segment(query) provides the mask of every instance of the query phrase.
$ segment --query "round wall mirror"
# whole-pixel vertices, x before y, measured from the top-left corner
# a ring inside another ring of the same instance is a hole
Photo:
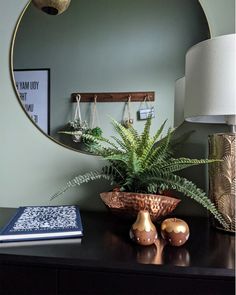
[[[68,126],[78,115],[78,104],[80,109],[81,118],[90,128],[99,127],[103,132],[104,137],[114,134],[110,121],[111,117],[121,122],[127,110],[127,102],[97,102],[95,107],[94,102],[84,102],[76,103],[71,100],[71,93],[99,93],[144,92],[153,91],[155,95],[155,101],[144,104],[145,98],[138,102],[132,102],[132,96],[129,106],[130,116],[136,129],[142,130],[145,121],[139,119],[138,114],[140,109],[154,108],[153,131],[167,118],[166,128],[173,126],[175,80],[184,76],[185,54],[191,46],[209,37],[209,28],[203,11],[200,4],[197,0],[130,0],[109,1],[105,0],[90,1],[86,0],[72,0],[67,10],[62,14],[55,16],[44,13],[30,3],[21,18],[13,45],[13,67],[12,71],[20,103],[28,116],[44,133],[58,142],[72,149],[82,150],[81,142],[75,142],[72,136],[59,132],[67,130]]]

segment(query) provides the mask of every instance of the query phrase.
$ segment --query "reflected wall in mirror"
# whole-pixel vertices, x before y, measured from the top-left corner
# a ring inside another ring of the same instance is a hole
[[[50,69],[38,69],[32,70],[22,69],[24,70],[19,69],[14,71],[15,84],[22,104],[29,116],[32,120],[41,130],[47,134],[49,134],[50,128]]]
[[[78,149],[78,144],[72,141],[71,137],[67,137],[58,133],[74,118],[75,104],[71,102],[71,92],[122,92],[155,91],[156,98],[153,104],[155,111],[155,117],[152,125],[153,131],[167,118],[166,128],[173,126],[175,80],[184,76],[185,54],[191,46],[209,37],[209,28],[203,11],[200,4],[197,0],[119,0],[114,1],[102,0],[93,1],[89,0],[72,0],[68,9],[62,14],[58,16],[51,16],[43,13],[30,4],[21,19],[14,44],[13,55],[13,69],[31,69],[50,68],[50,98],[50,136],[60,142],[71,148]],[[124,110],[124,102],[108,103],[97,103],[98,120],[104,136],[110,136],[113,132],[109,117],[110,116],[118,121],[122,121]],[[80,103],[81,117],[90,124],[93,104],[89,103]],[[138,130],[142,130],[144,122],[137,120],[137,112],[140,107],[140,102],[131,103],[131,112],[134,119],[134,127]]]

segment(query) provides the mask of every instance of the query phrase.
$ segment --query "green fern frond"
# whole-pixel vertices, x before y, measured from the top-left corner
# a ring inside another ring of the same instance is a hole
[[[84,183],[85,183],[99,179],[103,178],[107,180],[111,180],[111,176],[107,174],[99,172],[100,171],[93,171],[86,173],[83,175],[81,175],[77,176],[68,182],[67,181],[66,185],[62,188],[56,193],[51,197],[51,200],[55,199],[57,197],[65,192],[70,188],[75,186],[79,186]]]
[[[146,122],[144,128],[144,129],[140,137],[139,144],[137,148],[137,154],[141,156],[142,154],[143,148],[146,147],[148,142],[150,138],[150,129],[152,120],[151,117],[149,117]]]
[[[125,164],[127,164],[127,158],[128,158],[126,154],[122,153],[118,154],[112,154],[104,157],[105,160],[114,161],[112,162],[119,161],[120,161],[124,163]]]
[[[120,136],[124,142],[126,144],[127,148],[133,148],[135,145],[135,139],[131,131],[115,120],[113,118],[112,123],[112,124],[116,131]]]
[[[120,144],[119,145],[124,151],[128,151],[128,149],[124,142],[118,138],[114,136],[112,136],[110,137],[118,143],[116,144]]]
[[[124,182],[124,176],[126,175],[122,175],[119,170],[120,169],[117,169],[116,165],[111,165],[107,166],[104,166],[102,169],[102,173],[110,177],[110,181],[111,185],[116,185],[120,186],[120,183]]]
[[[131,151],[133,152],[130,152],[128,165],[127,165],[128,170],[131,174],[135,175],[141,172],[142,167],[141,164],[140,160],[137,155],[135,151]]]
[[[157,183],[153,182],[155,183],[150,183],[148,184],[147,189],[148,193],[152,194],[156,194],[158,190],[158,186]]]
[[[180,158],[174,159],[176,158],[171,158],[171,159],[165,162],[164,160],[161,166],[161,172],[164,173],[171,173],[185,169],[189,167],[190,167],[203,164],[209,164],[215,162],[215,160],[199,159]],[[155,166],[156,165],[152,166],[150,168],[151,171]],[[159,164],[158,166],[160,166]]]
[[[116,154],[121,154],[125,152],[114,145],[110,145],[113,147],[108,146],[104,146],[100,143],[102,142],[106,142],[102,139],[97,139],[95,137],[93,142],[97,144],[93,145],[88,144],[87,147],[88,151],[95,155],[105,157],[103,158]],[[85,138],[90,138],[91,136],[84,135],[87,137]]]
[[[82,137],[83,138],[91,142],[93,142],[97,144],[99,144],[100,148],[101,146],[102,148],[101,143],[106,143],[110,146],[117,150],[118,149],[119,149],[115,144],[108,139],[103,137],[97,137],[93,135],[89,134],[83,134]]]
[[[156,142],[158,138],[159,138],[163,131],[165,125],[167,121],[166,119],[163,124],[161,126],[157,131],[155,135],[153,137],[153,141],[152,139],[153,144],[153,146]]]
[[[142,151],[139,152],[141,153],[140,162],[141,162],[143,167],[147,165],[147,162],[148,156],[150,152],[153,147],[152,141],[149,139],[146,144],[147,145],[143,147]]]
[[[89,141],[94,143],[99,144],[99,140],[98,137],[96,137],[90,134],[82,134],[82,138],[83,138]]]
[[[142,162],[146,162],[145,167],[153,166],[154,165],[161,162],[169,157],[169,152],[168,154],[169,148],[168,150],[171,137],[173,131],[169,128],[167,135],[159,142],[156,148],[153,148],[151,149],[146,153],[142,157]]]
[[[100,155],[106,160],[109,158],[110,158],[110,160],[114,160],[115,162],[115,158],[113,159],[112,159],[113,155],[114,157],[118,155],[119,156],[125,155],[125,153],[123,151],[114,149],[112,148],[108,148],[104,147],[103,150],[102,150]]]
[[[149,182],[152,183],[156,182],[160,190],[175,190],[182,193],[186,196],[190,197],[191,198],[200,204],[204,207],[226,228],[228,227],[228,226],[221,214],[218,211],[215,206],[210,200],[207,196],[204,191],[197,187],[195,184],[188,180],[182,177],[169,173],[158,176],[154,176],[148,177],[147,178]]]
[[[103,137],[100,137],[98,138],[99,142],[107,143],[107,144],[115,149],[119,150],[119,147],[113,142],[108,139]]]
[[[136,129],[133,129],[135,128],[131,125],[129,128],[129,130],[132,134],[136,141],[137,147],[139,144],[140,140],[140,136]]]
[[[153,137],[151,139],[150,135],[148,139],[147,137],[146,140],[147,142],[145,147],[144,145],[142,150],[141,157],[141,162],[146,165],[142,165],[144,166],[148,166],[149,165],[149,161],[148,163],[147,160],[149,157],[151,162],[152,160],[152,152],[154,152],[154,145],[159,137],[163,131],[166,121],[164,121],[164,122]]]
[[[126,177],[126,178],[122,186],[123,190],[126,191],[132,191],[134,179],[133,179],[132,175],[130,176],[131,175],[127,176]]]
[[[149,134],[150,133],[146,134],[147,131],[148,133],[150,129],[151,119],[150,117],[145,125],[144,132],[143,132],[141,140],[137,149],[137,154],[141,157],[140,161],[142,164],[142,166],[145,166],[149,164],[146,161],[148,158],[151,152],[152,151],[154,150],[153,147],[157,139],[158,139],[162,132],[165,125],[166,121],[164,122],[153,137],[151,138]],[[145,141],[145,145],[144,143]]]

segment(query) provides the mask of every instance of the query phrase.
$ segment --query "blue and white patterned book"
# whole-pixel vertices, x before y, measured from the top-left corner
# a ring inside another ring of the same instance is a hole
[[[22,207],[18,208],[16,213],[6,226],[0,231],[0,242],[23,241],[30,240],[53,239],[64,238],[81,237],[83,234],[83,230],[79,208],[78,206],[68,205],[61,206],[32,206]]]

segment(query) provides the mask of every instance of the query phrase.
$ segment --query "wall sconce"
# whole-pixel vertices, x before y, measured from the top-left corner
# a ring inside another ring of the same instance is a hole
[[[46,13],[50,15],[57,15],[62,13],[69,7],[71,0],[32,0],[32,2],[37,8]]]
[[[235,34],[231,34],[218,37],[201,42],[194,46],[188,51],[186,56],[185,83],[185,95],[184,116],[186,121],[200,123],[228,124],[232,127],[229,133],[218,133],[209,136],[209,157],[215,159],[221,159],[222,161],[209,166],[209,191],[210,197],[228,224],[230,231],[235,232],[235,203],[236,195],[235,160],[236,140],[235,136],[236,114],[236,39]],[[220,225],[215,223],[215,226],[222,229]]]

